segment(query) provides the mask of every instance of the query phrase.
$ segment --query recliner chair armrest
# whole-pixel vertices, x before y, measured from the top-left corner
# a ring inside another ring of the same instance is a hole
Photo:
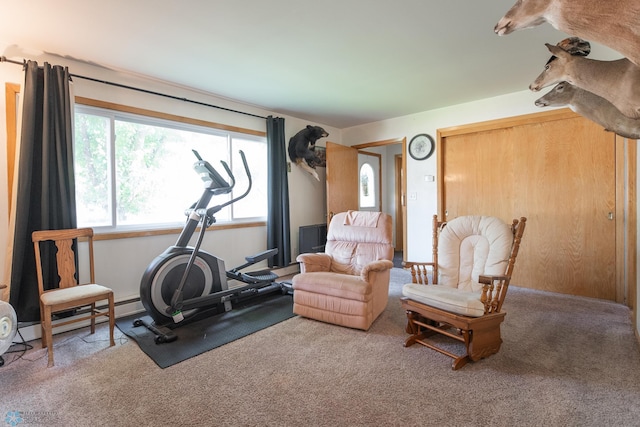
[[[300,263],[300,273],[311,272],[331,271],[332,258],[330,255],[323,253],[305,253],[297,256],[296,261]]]
[[[361,278],[365,281],[369,283],[369,276],[371,273],[375,273],[384,271],[389,270],[393,267],[393,262],[388,260],[377,260],[368,264],[362,269],[361,274]]]

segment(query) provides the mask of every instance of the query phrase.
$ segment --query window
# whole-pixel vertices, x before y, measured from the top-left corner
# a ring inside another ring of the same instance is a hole
[[[375,207],[376,194],[374,172],[372,166],[368,163],[364,163],[360,169],[360,181],[359,202],[361,208],[370,208]]]
[[[267,218],[267,144],[264,136],[227,130],[102,108],[77,104],[75,114],[75,143],[74,155],[78,225],[116,229],[135,229],[182,225],[185,220],[184,211],[196,202],[205,189],[201,179],[192,167],[197,160],[192,150],[198,151],[201,157],[209,162],[227,181],[231,181],[220,161],[225,161],[231,169],[236,181],[233,193],[214,197],[209,206],[219,205],[246,192],[249,182],[238,150],[245,152],[252,179],[252,189],[245,198],[224,208],[215,215],[217,222],[228,222],[242,220]]]

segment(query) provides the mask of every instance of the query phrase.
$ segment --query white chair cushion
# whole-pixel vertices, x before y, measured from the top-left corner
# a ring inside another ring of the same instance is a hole
[[[462,315],[473,317],[480,317],[484,315],[484,306],[480,300],[481,292],[473,292],[465,291],[455,288],[439,285],[426,285],[409,283],[403,286],[402,292],[403,296],[426,305]]]
[[[440,234],[438,244],[438,285],[453,287],[467,291],[481,291],[482,286],[478,281],[479,275],[503,275],[506,271],[513,241],[513,236],[510,226],[498,218],[485,216],[463,216],[449,221]]]
[[[84,285],[80,285],[67,288],[57,289],[52,292],[46,292],[41,295],[41,300],[44,305],[55,305],[79,299],[78,298],[99,296],[104,294],[104,297],[107,298],[107,295],[113,291],[111,289],[101,285],[95,284],[88,284]]]

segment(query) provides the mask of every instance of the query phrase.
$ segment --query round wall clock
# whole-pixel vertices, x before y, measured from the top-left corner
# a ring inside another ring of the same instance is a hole
[[[410,156],[416,160],[423,160],[427,159],[434,153],[435,149],[435,141],[430,135],[426,134],[418,134],[412,138],[409,144],[408,151]]]

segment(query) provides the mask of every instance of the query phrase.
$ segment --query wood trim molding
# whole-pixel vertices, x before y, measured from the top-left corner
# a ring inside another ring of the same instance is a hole
[[[382,146],[398,144],[406,142],[406,138],[394,138],[396,139],[391,139],[372,142],[353,145],[350,147],[360,150],[366,148]]]
[[[436,130],[439,138],[450,136],[464,134],[475,133],[483,131],[492,130],[535,123],[539,123],[556,120],[561,120],[580,116],[567,108],[560,109],[536,113],[522,115],[480,122],[455,126]]]
[[[15,166],[15,160],[17,141],[17,121],[18,117],[17,112],[17,97],[20,92],[20,85],[13,83],[5,83],[6,118],[7,169],[8,197],[8,202],[9,212],[11,211],[13,190],[13,182]]]
[[[178,235],[182,230],[182,228],[163,228],[161,229],[156,229],[120,232],[106,232],[102,233],[98,232],[93,236],[95,241],[124,239],[173,234]],[[251,222],[243,222],[224,224],[216,224],[207,228],[207,231],[218,231],[222,230],[242,228],[261,227],[266,226],[266,221],[255,221]]]
[[[134,107],[88,98],[76,96],[75,103],[99,108],[103,108],[112,110],[162,119],[188,124],[218,129],[228,131],[241,133],[264,137],[266,136],[266,132],[226,125],[214,122],[180,116]]]

